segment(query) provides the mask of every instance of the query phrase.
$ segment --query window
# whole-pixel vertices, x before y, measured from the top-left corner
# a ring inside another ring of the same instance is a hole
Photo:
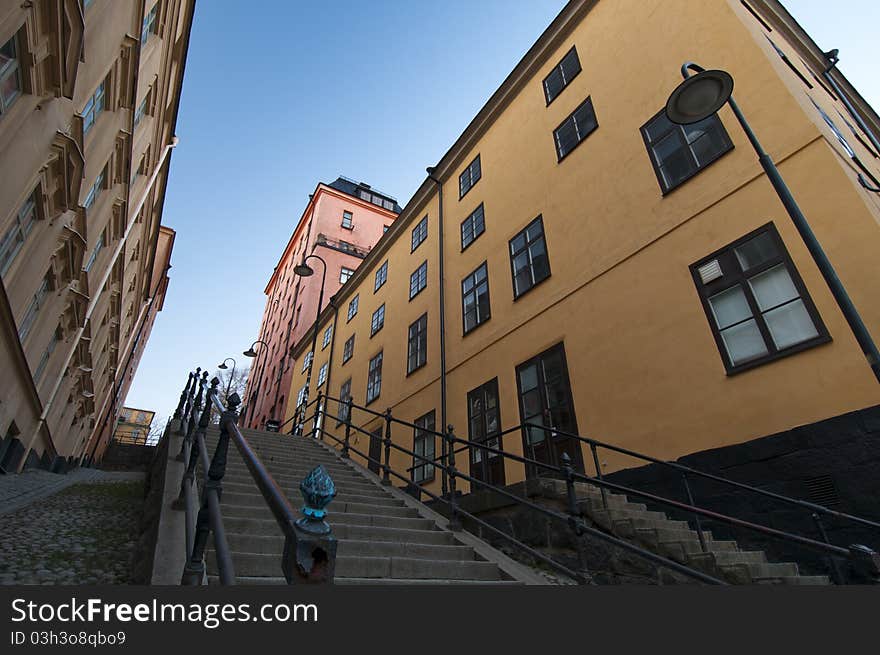
[[[598,125],[591,98],[589,97],[554,130],[554,138],[559,162],[581,143],[591,133],[596,129]]]
[[[354,344],[355,338],[355,334],[350,337],[345,341],[343,349],[343,357],[342,362],[343,364],[350,360],[353,355]]]
[[[424,261],[411,275],[410,282],[409,299],[411,300],[426,287],[427,279],[427,261]]]
[[[313,359],[314,353],[311,351],[306,354],[304,358],[302,367],[301,372],[305,372],[310,365]]]
[[[373,314],[371,320],[371,337],[381,330],[384,325],[385,311],[385,304],[383,303]]]
[[[317,382],[317,386],[323,385],[326,380],[328,368],[328,363],[326,362],[320,367]]]
[[[477,155],[475,158],[459,176],[459,181],[460,199],[464,197],[473,186],[478,182],[481,177],[481,166],[480,155]]]
[[[428,217],[427,215],[412,229],[411,240],[411,253],[427,238],[428,224]]]
[[[22,344],[32,328],[39,311],[52,287],[52,278],[50,273],[47,273],[42,280],[40,285],[19,324],[18,333],[19,339]]]
[[[134,120],[134,125],[136,128],[143,118],[146,113],[149,96],[149,91],[147,95],[139,105],[135,113]]]
[[[691,271],[728,375],[831,340],[772,222],[691,266]]]
[[[482,202],[461,224],[461,247],[463,251],[484,232],[485,227],[484,218],[484,207]]]
[[[346,229],[352,230],[353,226],[352,217],[353,217],[352,212],[348,211],[343,211],[342,215],[342,219],[341,226]]]
[[[490,306],[487,270],[487,263],[485,262],[462,281],[462,307],[464,331],[465,335],[479,325],[489,320],[490,316]]]
[[[663,193],[667,193],[685,181],[732,149],[733,145],[717,114],[690,125],[677,125],[668,120],[664,109],[641,128],[642,134]]]
[[[347,320],[349,321],[357,314],[359,305],[359,294],[357,294],[350,302],[348,306],[347,315]]]
[[[297,393],[296,403],[295,407],[297,410],[304,404],[307,394],[308,388],[305,384]]]
[[[350,417],[347,406],[347,401],[351,399],[351,379],[349,378],[340,387],[337,416],[339,423],[348,421]]]
[[[0,116],[4,115],[21,93],[22,87],[20,68],[17,47],[17,36],[13,37],[0,47]]]
[[[469,441],[499,450],[503,447],[501,440],[497,435],[500,431],[500,415],[498,397],[498,382],[496,378],[467,393]],[[473,446],[470,450],[470,468],[472,477],[493,484],[504,485],[504,468],[502,455]]]
[[[354,270],[345,267],[341,267],[340,276],[340,283],[343,284],[348,281],[354,273]]]
[[[383,353],[381,351],[370,360],[368,373],[366,397],[366,404],[369,404],[378,398],[381,392],[381,377]]]
[[[413,449],[414,453],[412,475],[413,482],[420,483],[431,481],[434,477],[435,465],[426,461],[436,458],[435,411],[433,410],[414,421],[414,442]]]
[[[96,260],[100,252],[104,245],[104,235],[103,233],[99,236],[98,241],[89,258],[89,259],[83,269],[85,272],[89,272]]]
[[[407,372],[408,375],[418,369],[425,365],[427,354],[427,312],[409,326],[408,337]]]
[[[543,280],[550,276],[550,270],[544,235],[542,217],[538,216],[527,227],[512,238],[509,243],[513,282],[514,296],[515,300]]]
[[[88,101],[85,106],[82,113],[83,119],[83,135],[87,134],[94,125],[98,115],[106,108],[105,83],[103,80]]]
[[[326,328],[323,335],[322,344],[322,350],[328,346],[330,342],[332,334],[333,326],[331,325]]]
[[[552,102],[581,70],[579,59],[574,45],[560,62],[543,81],[543,85],[547,106]]]
[[[379,195],[363,189],[358,190],[358,196],[362,199],[375,205],[390,211],[394,211],[395,207],[395,202]]]
[[[39,381],[42,376],[51,357],[58,343],[61,340],[62,332],[59,325],[53,333],[45,351],[44,352],[33,374],[33,379],[35,383]]]
[[[158,8],[161,0],[158,0],[153,6],[144,19],[142,28],[141,39],[141,45],[145,44],[149,38],[150,34],[157,33],[158,26],[157,25],[157,18]]]
[[[388,259],[377,269],[375,274],[374,293],[380,288],[384,285],[387,280]]]
[[[38,216],[37,211],[37,198],[38,190],[35,189],[18,212],[11,226],[3,235],[0,245],[0,275],[5,275],[17,255],[23,246]]]
[[[98,175],[94,183],[90,189],[83,204],[84,208],[88,210],[93,206],[97,198],[104,186],[104,182],[106,174],[106,165]]]

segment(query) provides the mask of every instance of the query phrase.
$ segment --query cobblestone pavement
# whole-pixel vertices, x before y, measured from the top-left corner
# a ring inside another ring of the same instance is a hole
[[[34,471],[0,478],[0,569],[0,584],[126,584],[130,582],[132,557],[138,533],[143,501],[144,473],[98,471],[93,469],[82,469],[63,475]]]

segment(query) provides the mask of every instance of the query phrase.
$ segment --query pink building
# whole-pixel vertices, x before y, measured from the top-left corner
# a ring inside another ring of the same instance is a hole
[[[295,275],[293,269],[305,256],[313,254],[322,258],[327,265],[326,280],[322,308],[350,276],[402,210],[395,199],[373,189],[369,185],[341,177],[329,184],[318,183],[264,291],[267,301],[258,338],[269,346],[258,344],[255,348],[257,355],[248,379],[241,424],[251,428],[260,428],[270,419],[282,420],[287,400],[285,396],[290,387],[291,370],[290,347],[309,331],[315,319],[323,270],[321,263],[313,258],[307,262],[316,271],[313,276],[303,278]],[[325,335],[319,335],[319,349]]]

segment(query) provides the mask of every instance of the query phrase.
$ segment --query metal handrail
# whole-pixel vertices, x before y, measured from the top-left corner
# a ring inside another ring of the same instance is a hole
[[[579,535],[587,534],[626,550],[636,555],[689,577],[708,584],[725,585],[724,581],[605,533],[589,526],[574,511],[564,514],[530,501],[495,485],[478,480],[456,470],[453,464],[443,462],[434,465],[446,470],[453,480],[458,477],[483,486],[537,512],[566,523]],[[456,524],[459,514],[500,536],[519,549],[579,581],[584,582],[584,576],[465,510],[457,506],[454,489],[450,498],[446,498],[421,487],[419,491],[438,501],[450,506],[452,510],[452,524]],[[391,469],[389,452],[391,448],[424,461],[433,461],[393,442],[387,436],[383,441],[386,447],[385,463],[352,446],[348,440],[343,441],[331,433],[321,432],[331,440],[343,446],[343,452],[352,451],[369,461],[379,465],[387,477],[392,476],[411,485],[413,480]],[[389,412],[380,414],[347,401],[350,408],[363,409],[374,415],[381,416],[390,422],[421,428],[405,421],[393,418]],[[304,419],[304,423],[311,418],[317,424],[317,416],[331,417],[325,408],[318,407],[313,415]],[[352,429],[373,436],[367,430],[351,424],[351,414],[349,410],[346,421],[347,433]],[[455,441],[453,436],[444,435],[451,442]]]
[[[346,433],[344,441],[322,429],[320,434],[341,445],[345,457],[350,450],[380,467],[387,485],[390,475],[405,481],[408,486],[417,485],[419,492],[451,505],[453,513],[464,514],[482,523],[479,519],[457,507],[455,502],[427,490],[411,478],[412,470],[431,464],[451,477],[465,480],[472,484],[497,493],[544,513],[546,509],[497,486],[472,477],[449,466],[448,460],[456,454],[476,448],[528,466],[533,466],[549,470],[566,479],[570,495],[574,500],[573,481],[581,481],[599,488],[607,510],[607,490],[638,497],[648,501],[690,513],[696,520],[698,535],[703,552],[708,550],[700,522],[701,516],[736,527],[760,533],[765,536],[798,544],[829,555],[834,582],[842,583],[842,577],[835,557],[850,558],[854,556],[853,550],[831,544],[818,517],[819,512],[863,525],[880,528],[876,522],[808,502],[794,499],[672,462],[668,462],[621,447],[546,426],[525,422],[489,436],[492,440],[529,427],[535,427],[569,437],[590,445],[597,468],[596,477],[574,472],[566,462],[562,467],[515,454],[482,443],[456,437],[449,425],[449,432],[444,434],[392,416],[390,409],[383,413],[355,404],[350,398],[343,400],[319,393],[315,400],[319,405],[312,417],[316,423],[313,433],[317,433],[318,417],[335,418],[320,403],[321,399],[347,405],[345,419]],[[695,504],[687,479],[688,474],[708,479],[789,503],[812,511],[824,541],[820,541],[703,508]],[[604,480],[599,467],[595,450],[601,447],[672,468],[682,473],[689,502],[682,502]],[[426,457],[390,441],[390,428],[392,424],[404,425],[444,440],[445,452],[438,457]],[[352,430],[382,440],[385,447],[384,462],[353,447],[349,438]],[[386,420],[385,438],[354,424],[352,418],[352,409],[357,409],[375,418]],[[390,468],[390,449],[403,453],[420,462],[404,469],[411,477],[405,477]],[[558,515],[583,533],[594,531],[576,516]],[[595,530],[600,539],[609,535]],[[571,514],[579,514],[573,506]],[[301,425],[311,419],[304,417]],[[459,448],[454,447],[456,443],[464,444]]]

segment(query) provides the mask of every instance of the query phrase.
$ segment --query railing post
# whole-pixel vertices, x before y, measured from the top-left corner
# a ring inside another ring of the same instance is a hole
[[[238,415],[236,408],[241,403],[239,395],[234,392],[227,400],[228,406],[220,420],[220,436],[209,469],[206,473],[206,480],[196,521],[196,527],[192,550],[188,555],[181,581],[181,585],[199,585],[205,573],[204,553],[207,545],[211,526],[210,508],[211,502],[209,496],[213,495],[218,503],[221,497],[222,487],[221,481],[225,473],[228,445],[231,427],[237,423]],[[218,562],[229,553],[217,553]],[[208,399],[209,405],[211,401],[210,395]]]
[[[190,392],[187,408],[182,419],[182,426],[185,424],[184,438],[178,458],[179,461],[184,461],[187,448],[192,442],[192,437],[196,423],[196,415],[199,411],[204,387],[207,377],[207,371],[202,373],[201,378],[197,375],[193,382]],[[199,388],[198,396],[195,395],[197,383]],[[199,367],[196,371],[202,371]]]
[[[590,446],[596,472],[596,478],[602,482],[603,477],[597,451],[597,447],[596,444],[591,442]],[[600,486],[600,491],[603,505],[603,509],[608,510],[607,492],[604,486]]]
[[[696,525],[696,529],[702,552],[704,553],[708,552],[708,548],[705,539],[702,528],[700,516],[698,513],[694,513],[694,517]],[[686,473],[682,473],[683,482],[686,492],[688,504],[696,507],[689,484],[688,478]]]
[[[312,584],[319,583],[332,584],[335,577],[336,556],[338,543],[326,521],[326,507],[336,495],[335,485],[325,468],[319,464],[300,482],[299,488],[303,497],[304,505],[301,510],[303,517],[293,522],[290,530],[286,531],[282,557],[282,570],[288,585],[307,583]]]
[[[449,529],[453,531],[460,531],[462,527],[458,512],[458,502],[456,488],[455,445],[454,427],[450,423],[447,427],[446,439],[447,461],[449,488],[449,496],[450,510]]]
[[[207,391],[206,401],[200,415],[195,437],[190,445],[189,458],[187,465],[181,480],[181,485],[177,502],[172,506],[176,509],[185,509],[185,491],[188,485],[192,485],[195,478],[195,473],[200,453],[200,448],[198,434],[204,435],[209,424],[213,407],[212,398],[218,392],[217,388],[220,382],[216,377],[211,380],[211,386]],[[197,405],[201,403],[200,397],[197,401]]]
[[[351,430],[352,409],[353,399],[348,397],[345,401],[345,430],[343,446],[340,457],[344,459],[349,459],[349,449]]]
[[[187,422],[193,399],[195,392],[195,386],[201,372],[201,368],[197,366],[196,373],[190,373],[190,379],[185,390],[185,395],[184,404],[177,430],[178,435],[185,435]],[[183,452],[183,444],[177,458],[181,459]]]
[[[840,570],[838,562],[834,556],[828,556],[828,562],[832,579],[837,585],[841,585],[845,584],[844,576]],[[822,539],[826,544],[830,544],[825,527],[818,512],[812,512],[812,518],[817,527]]]
[[[573,534],[575,549],[577,551],[581,567],[585,572],[587,569],[587,558],[583,542],[580,538],[583,533],[583,530],[579,520],[581,513],[578,507],[575,485],[575,481],[574,472],[571,459],[567,452],[563,452],[561,457],[562,469],[565,478],[567,495],[568,513],[568,524]]]
[[[315,413],[314,418],[312,435],[317,438],[320,434],[320,440],[323,441],[323,435],[320,427],[323,423],[322,409],[323,395],[323,390],[319,388],[316,398]]]
[[[180,421],[185,406],[186,400],[192,381],[194,373],[188,372],[187,382],[183,390],[180,395],[179,402],[173,416],[173,419]],[[178,431],[179,429],[179,423],[178,425]]]
[[[385,414],[384,455],[384,459],[383,474],[381,482],[383,486],[391,486],[390,473],[391,432],[392,416],[391,408],[387,408]]]

